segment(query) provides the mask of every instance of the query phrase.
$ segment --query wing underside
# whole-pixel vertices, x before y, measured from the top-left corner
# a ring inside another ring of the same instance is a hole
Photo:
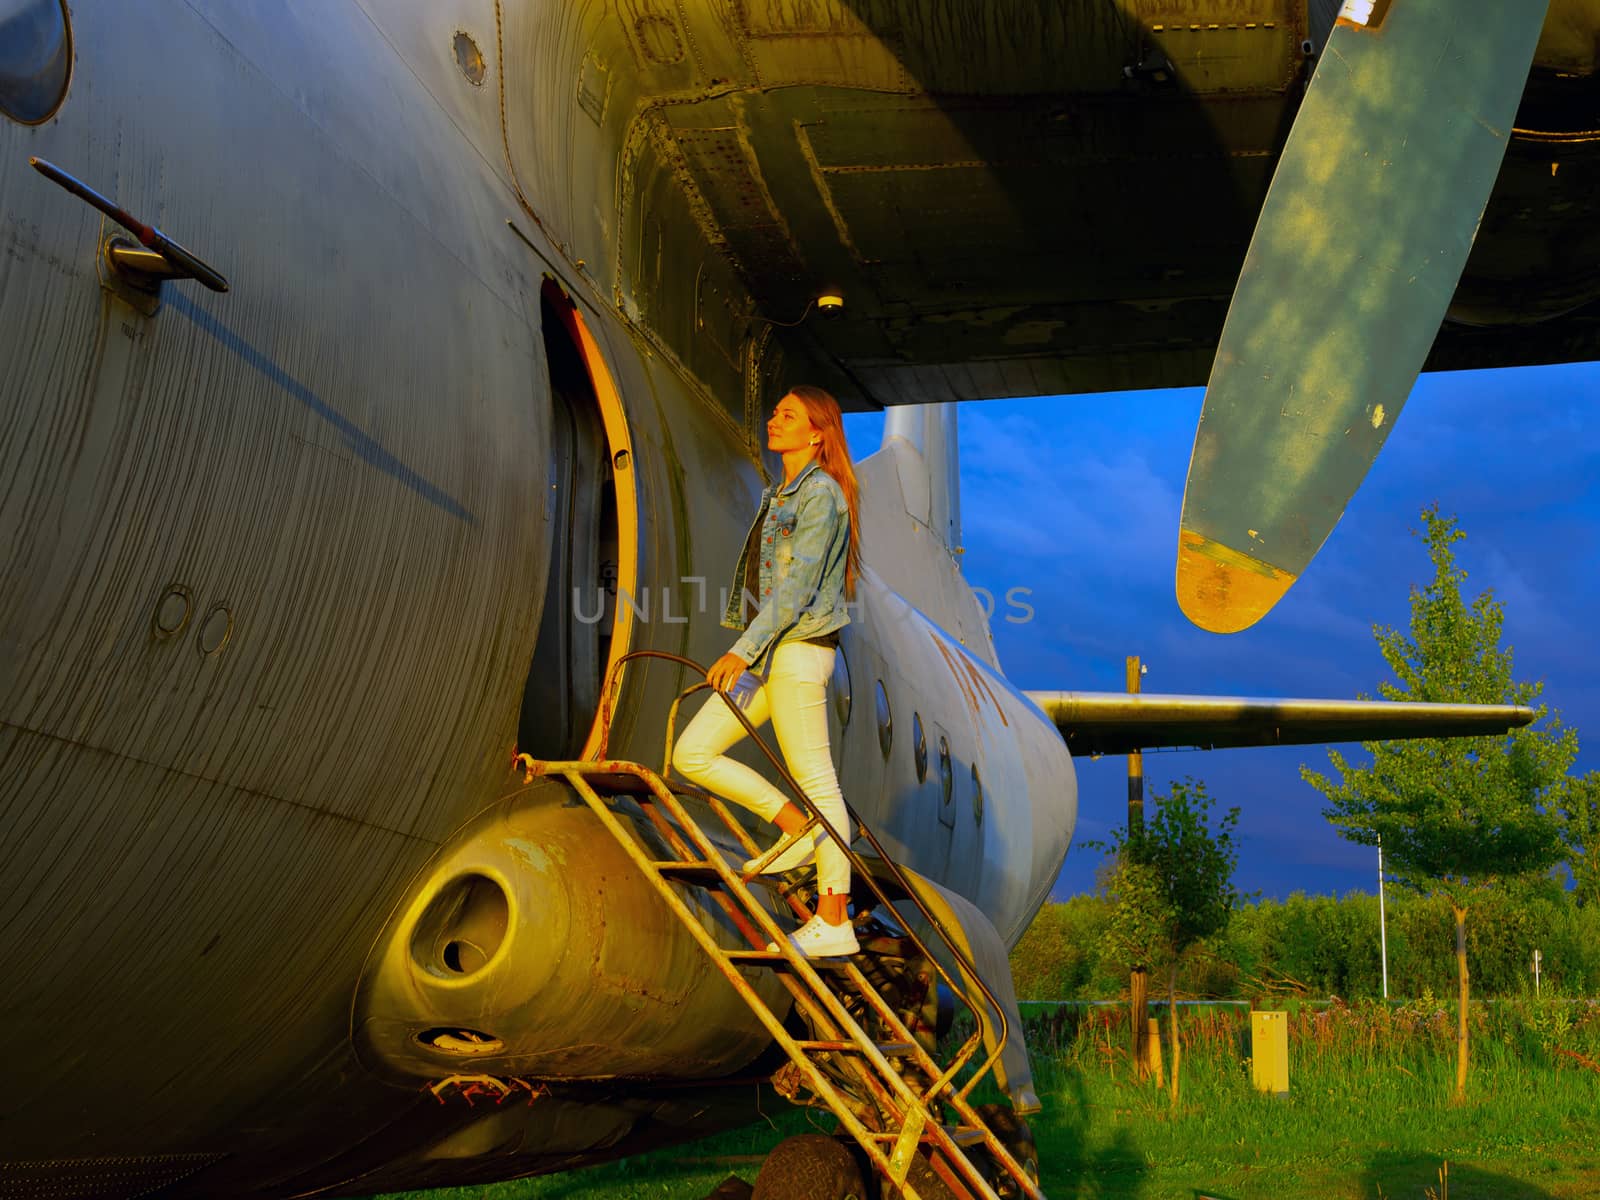
[[[529,75],[525,102],[542,110],[542,78],[578,78],[587,118],[627,132],[616,165],[623,208],[587,233],[605,206],[575,209],[568,241],[615,240],[618,262],[589,267],[710,392],[743,400],[743,353],[758,352],[774,386],[807,376],[855,407],[1204,385],[1258,217],[1339,6],[1338,0],[1102,0],[1096,3],[887,4],[857,0],[727,4],[668,3],[637,23],[665,40],[634,43],[626,71],[573,61]],[[1507,152],[1487,211],[1481,195],[1464,206],[1484,219],[1448,325],[1422,334],[1428,370],[1590,360],[1600,345],[1600,272],[1595,271],[1595,175],[1600,154],[1589,117],[1598,62],[1591,0],[1562,0],[1563,18],[1535,53],[1529,105],[1515,125],[1499,122]],[[1398,197],[1383,192],[1357,239],[1337,239],[1295,302],[1316,313],[1322,293],[1373,292],[1348,286],[1353,264],[1389,233]],[[1496,36],[1464,1],[1450,20],[1422,21],[1438,48],[1422,67],[1460,81],[1454,60]],[[1360,126],[1381,142],[1401,115],[1438,101],[1413,72],[1377,96],[1354,90]],[[823,293],[843,297],[824,317],[813,305]],[[1304,249],[1306,232],[1296,227],[1283,240]],[[1522,13],[1530,3],[1475,4]]]
[[[1166,748],[1220,749],[1236,747],[1495,735],[1532,722],[1534,711],[1524,706],[1346,700],[1220,697],[1180,695],[1033,691],[1025,694],[1055,723],[1074,756],[1094,756]]]

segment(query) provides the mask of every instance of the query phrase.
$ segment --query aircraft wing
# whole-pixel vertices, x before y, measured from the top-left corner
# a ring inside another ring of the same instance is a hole
[[[1226,697],[1182,695],[1031,691],[1024,694],[1054,721],[1074,756],[1121,754],[1156,748],[1221,748],[1422,738],[1497,735],[1532,722],[1535,712],[1526,706],[1346,700]]]

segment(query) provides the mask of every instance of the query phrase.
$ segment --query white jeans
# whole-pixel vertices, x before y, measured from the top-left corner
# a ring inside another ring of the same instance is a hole
[[[850,837],[848,813],[832,761],[827,720],[827,685],[831,676],[836,650],[803,640],[781,643],[773,652],[770,671],[743,703],[743,713],[757,730],[770,718],[783,756],[791,775],[832,827]],[[788,801],[785,795],[751,768],[724,755],[746,732],[723,698],[711,694],[680,736],[673,752],[673,765],[685,778],[771,821]],[[824,893],[848,894],[850,883],[849,859],[831,837],[822,836],[817,851],[818,887]],[[748,685],[754,677],[748,674],[741,682]]]

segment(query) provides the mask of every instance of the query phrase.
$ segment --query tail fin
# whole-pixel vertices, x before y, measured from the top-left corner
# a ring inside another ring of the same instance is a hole
[[[865,564],[880,580],[983,661],[998,669],[986,611],[960,572],[961,527],[956,404],[944,402],[918,406],[898,406],[887,411],[881,448],[855,465],[861,487],[862,551]]]
[[[955,403],[943,402],[921,405],[892,407],[886,411],[881,451],[895,461],[907,513],[927,527],[953,556],[961,555],[961,530],[957,408]],[[905,443],[915,454],[894,453],[894,443]]]

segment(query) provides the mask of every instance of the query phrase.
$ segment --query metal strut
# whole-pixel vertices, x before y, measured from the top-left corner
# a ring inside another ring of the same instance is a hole
[[[603,693],[601,742],[594,760],[544,761],[518,755],[527,782],[537,775],[564,778],[604,825],[785,1053],[802,1084],[828,1107],[884,1180],[908,1200],[922,1200],[909,1174],[920,1151],[933,1174],[959,1198],[1000,1200],[1001,1195],[1046,1200],[1039,1186],[967,1100],[972,1090],[995,1070],[1008,1032],[1003,1011],[962,950],[856,813],[857,826],[959,968],[954,978],[899,912],[868,866],[832,828],[737,707],[729,705],[807,813],[806,830],[825,829],[845,851],[853,869],[952,991],[974,1013],[974,1031],[945,1065],[935,1060],[893,1007],[850,959],[811,960],[796,949],[770,912],[666,783],[679,706],[689,694],[706,687],[703,668],[687,658],[656,651],[637,651],[621,657],[612,667]],[[659,774],[640,763],[606,758],[614,684],[625,661],[644,656],[674,660],[703,678],[675,699],[669,717],[663,770]],[[740,971],[752,967],[774,970],[814,1034],[811,1039],[796,1039]],[[701,887],[724,911],[751,948],[730,950],[718,943],[677,888]],[[637,802],[676,858],[655,859],[608,801],[623,794]],[[707,806],[749,854],[758,849],[721,799],[705,794]],[[985,1007],[996,1024],[994,1050],[959,1087],[956,1076],[973,1060],[982,1041]],[[982,1146],[1004,1178],[998,1193],[963,1148]],[[882,1041],[871,1036],[846,1004],[853,993],[887,1033]],[[857,1086],[864,1104],[850,1103],[824,1062]],[[789,888],[777,893],[800,918],[812,915]],[[955,1112],[954,1122],[942,1120],[941,1104]]]

